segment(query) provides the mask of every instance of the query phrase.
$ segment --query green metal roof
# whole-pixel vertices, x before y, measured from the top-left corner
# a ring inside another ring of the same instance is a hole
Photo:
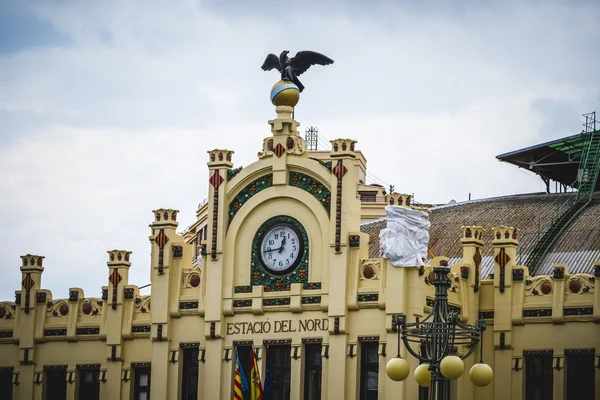
[[[591,134],[583,131],[582,133],[510,152],[496,156],[498,160],[512,164],[535,173],[545,180],[552,180],[568,186],[577,187],[576,183],[579,165],[583,151],[589,141]],[[596,183],[596,190],[600,189],[597,181]]]

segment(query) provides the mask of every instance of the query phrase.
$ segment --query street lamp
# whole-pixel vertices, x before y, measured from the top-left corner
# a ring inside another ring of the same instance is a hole
[[[469,374],[472,382],[477,386],[485,386],[493,380],[493,373],[490,367],[482,361],[482,348],[483,332],[486,328],[485,320],[477,320],[474,325],[460,323],[457,311],[450,311],[448,304],[448,289],[451,285],[448,275],[450,270],[447,266],[447,262],[443,261],[439,267],[435,267],[433,284],[435,288],[435,298],[431,312],[421,322],[407,323],[405,315],[397,315],[398,337],[398,355],[387,363],[386,372],[389,378],[396,381],[405,380],[409,373],[408,362],[400,356],[400,345],[402,339],[409,353],[423,362],[415,371],[415,378],[421,386],[429,387],[429,400],[447,400],[449,379],[455,379],[461,376],[464,371],[463,361],[473,353],[480,342],[480,362],[472,367]],[[459,356],[455,355],[457,346],[466,345],[469,350],[465,355]],[[419,350],[417,351],[410,346],[416,345]]]

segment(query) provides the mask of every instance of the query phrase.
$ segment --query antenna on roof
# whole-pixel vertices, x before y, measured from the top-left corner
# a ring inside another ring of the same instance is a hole
[[[584,125],[585,129],[584,132],[586,133],[590,133],[596,131],[596,121],[596,113],[594,110],[594,112],[583,114],[586,120]]]
[[[310,126],[305,129],[305,140],[307,145],[307,149],[310,151],[316,151],[318,147],[318,128],[316,127]]]

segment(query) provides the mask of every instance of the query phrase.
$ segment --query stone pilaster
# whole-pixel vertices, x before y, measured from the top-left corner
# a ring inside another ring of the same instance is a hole
[[[356,141],[349,139],[337,139],[332,141],[332,150],[330,156],[332,160],[332,168],[331,181],[332,193],[330,229],[330,259],[329,316],[330,322],[329,355],[334,359],[338,360],[346,357],[347,338],[346,334],[346,318],[347,314],[346,299],[350,258],[349,239],[350,232],[360,232],[360,202],[356,197],[356,187],[358,180],[358,173],[355,167],[356,161],[355,145]],[[345,364],[331,363],[329,372],[328,398],[350,398],[347,392],[342,393],[338,392],[347,386],[346,377],[348,372]]]
[[[130,259],[131,252],[123,250],[108,250],[109,258],[107,264],[109,271],[107,294],[107,307],[105,308],[106,334],[106,339],[107,375],[113,384],[107,385],[101,390],[103,399],[120,399],[121,391],[121,384],[114,384],[116,377],[120,376],[122,365],[122,354],[123,340],[122,336],[123,316],[124,289],[128,282],[128,275],[131,264]]]
[[[386,197],[386,202],[390,205],[394,205],[401,206],[410,207],[412,202],[412,195],[408,194],[394,192],[390,194],[386,194],[385,199]]]
[[[492,241],[494,258],[494,341],[495,353],[493,370],[498,371],[510,371],[512,360],[511,347],[512,349],[512,320],[511,315],[513,303],[512,289],[513,277],[512,271],[515,266],[518,242],[518,228],[500,226],[494,228]],[[494,398],[511,398],[511,382],[504,381],[501,385],[494,385]],[[511,374],[505,374],[506,378],[510,380]]]
[[[350,373],[353,378],[356,377],[356,371],[347,372],[346,364],[347,354],[348,335],[344,334],[339,334],[333,335],[330,330],[328,356],[331,361],[327,372],[328,377],[327,386],[327,394],[322,398],[331,399],[346,399],[355,396],[355,392],[348,393],[346,379],[347,373]],[[340,360],[344,360],[343,364]]]
[[[552,291],[552,322],[556,324],[564,324],[564,318],[563,314],[566,288],[566,278],[568,275],[568,266],[565,264],[556,264],[553,268],[553,275],[554,287]]]
[[[468,287],[473,288],[468,292],[473,293],[478,293],[480,288],[481,274],[481,268],[483,245],[483,235],[485,231],[482,226],[461,226],[462,234],[461,243],[463,251],[463,263],[467,265],[468,269],[466,281],[467,281]],[[478,300],[478,296],[472,296],[472,298]],[[461,276],[465,274],[461,271]]]
[[[42,273],[44,269],[42,265],[44,257],[35,255],[28,254],[21,257],[22,263],[20,268],[22,273],[21,288],[20,293],[17,294],[16,305],[19,311],[18,322],[18,327],[20,374],[19,379],[21,383],[19,390],[19,399],[32,399],[34,394],[35,356],[35,343],[34,339],[35,333],[36,311],[36,293],[41,287],[41,281]]]
[[[304,399],[304,397],[299,397],[303,394],[301,389],[304,385],[304,376],[302,373],[302,367],[303,347],[301,342],[296,343],[292,343],[291,347],[290,358],[291,358],[290,365],[291,374],[290,391],[290,400],[297,400]]]
[[[462,233],[461,242],[463,253],[463,263],[453,266],[453,271],[458,273],[460,280],[460,286],[459,295],[461,299],[462,308],[461,315],[461,322],[472,324],[479,318],[479,301],[482,257],[483,249],[483,235],[485,231],[482,226],[461,226]],[[461,380],[459,385],[460,399],[469,400],[473,399],[473,387],[466,377],[466,380]],[[465,363],[465,371],[469,371],[476,361],[476,357],[470,357],[464,361]],[[454,271],[455,267],[459,271]]]
[[[152,270],[151,274],[152,294],[152,324],[151,329],[152,351],[151,389],[152,397],[167,398],[169,358],[168,340],[170,335],[168,330],[170,317],[169,311],[171,303],[180,300],[172,298],[171,282],[175,281],[178,285],[180,274],[174,260],[173,247],[181,244],[181,238],[177,236],[176,231],[178,225],[177,218],[178,210],[162,208],[154,211],[154,222],[150,225],[153,236],[149,237],[152,243]]]
[[[203,267],[206,279],[206,293],[204,335],[207,339],[206,346],[206,357],[221,359],[223,349],[222,338],[223,292],[223,268],[224,262],[223,258],[225,239],[228,223],[228,208],[226,194],[226,183],[227,171],[233,167],[232,159],[233,151],[222,149],[209,150],[209,176],[208,219],[207,251],[206,263]],[[221,368],[205,369],[203,380],[211,383],[204,386],[203,390],[204,398],[219,398],[221,391]]]
[[[417,317],[422,317],[425,300],[424,286],[419,273],[419,267],[396,267],[387,259],[383,259],[387,273],[386,298],[386,332],[387,352],[386,362],[397,355],[399,329],[397,316],[403,314],[407,316],[409,322],[415,322]],[[386,378],[384,390],[385,398],[400,398],[407,399],[418,398],[418,385],[410,378],[400,382],[392,381]],[[417,360],[408,353],[403,343],[401,349],[401,356],[408,360],[412,372],[418,365]],[[435,258],[435,265],[439,265],[441,258]],[[385,368],[380,371],[385,374]]]
[[[288,155],[305,155],[305,141],[299,134],[297,129],[300,124],[293,118],[293,108],[288,106],[276,106],[277,118],[268,121],[271,126],[272,136],[264,139],[263,144],[263,150],[257,154],[260,159],[265,158],[272,157],[273,167],[273,185],[283,185],[287,184],[287,159]]]
[[[600,290],[595,290],[594,294],[593,311],[593,318],[595,323],[600,323]],[[600,262],[595,262],[593,269],[593,274],[595,278],[596,282],[600,282]],[[596,287],[600,289],[600,283],[596,283]],[[597,370],[600,371],[600,368]],[[598,388],[600,385],[597,385]]]

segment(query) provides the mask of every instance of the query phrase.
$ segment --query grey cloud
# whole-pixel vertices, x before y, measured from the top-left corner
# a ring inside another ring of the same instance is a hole
[[[149,282],[148,225],[153,207],[180,208],[181,230],[193,221],[196,207],[207,193],[206,149],[233,148],[236,166],[253,162],[263,138],[269,135],[267,120],[275,115],[267,93],[278,76],[259,69],[267,52],[313,49],[333,57],[334,65],[314,68],[301,78],[307,87],[295,113],[303,128],[314,124],[325,138],[353,137],[368,158],[369,172],[426,203],[466,199],[470,191],[475,198],[544,189],[533,176],[496,161],[494,156],[566,132],[580,131],[579,114],[600,108],[600,89],[595,74],[599,56],[591,51],[600,33],[598,18],[600,7],[596,2],[485,2],[377,2],[301,1],[293,8],[283,2],[189,1],[173,3],[151,2],[36,3],[22,29],[39,25],[56,33],[45,41],[11,41],[12,51],[0,55],[0,201],[0,219],[8,224],[0,234],[0,263],[7,276],[0,283],[0,298],[9,299],[19,284],[18,256],[30,252],[47,256],[44,286],[65,297],[68,287],[80,286],[96,297],[107,278],[106,249],[122,248],[134,251],[131,282],[141,285]]]

